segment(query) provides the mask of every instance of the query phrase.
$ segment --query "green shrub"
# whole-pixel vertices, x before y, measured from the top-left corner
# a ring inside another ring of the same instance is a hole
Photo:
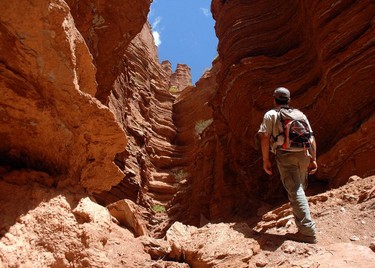
[[[166,212],[166,210],[165,206],[157,204],[156,204],[152,206],[152,210],[157,213],[161,213]]]
[[[180,92],[177,86],[172,86],[169,88],[169,92],[172,94],[176,94]]]
[[[190,174],[182,169],[174,169],[173,171],[172,169],[172,174],[175,178],[175,180],[179,182],[187,178]]]
[[[209,126],[210,126],[213,121],[213,119],[209,119],[207,120],[201,120],[197,122],[196,121],[195,130],[197,135],[199,135]]]

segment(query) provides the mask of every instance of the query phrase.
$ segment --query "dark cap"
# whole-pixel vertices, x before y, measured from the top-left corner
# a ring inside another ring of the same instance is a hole
[[[281,100],[289,100],[290,98],[290,93],[288,89],[283,87],[280,87],[276,88],[273,95],[276,99]]]

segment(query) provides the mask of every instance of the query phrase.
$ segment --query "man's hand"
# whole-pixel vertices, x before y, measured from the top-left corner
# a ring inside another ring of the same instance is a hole
[[[309,165],[308,168],[308,174],[311,175],[315,174],[317,170],[318,166],[316,160],[311,160]]]
[[[264,162],[263,160],[263,168],[265,172],[269,175],[272,175],[272,166],[270,161],[269,160],[265,160]]]

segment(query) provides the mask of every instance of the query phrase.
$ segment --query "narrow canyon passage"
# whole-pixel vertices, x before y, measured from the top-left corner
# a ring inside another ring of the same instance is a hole
[[[312,10],[327,10],[324,5],[305,3],[285,3],[272,6],[249,3],[241,6],[241,13],[237,4],[213,1],[212,10],[217,23],[215,29],[219,39],[218,56],[213,62],[212,69],[205,73],[195,86],[191,86],[191,79],[188,66],[179,65],[174,72],[169,61],[159,64],[157,50],[153,42],[150,27],[146,22],[139,34],[131,41],[119,63],[117,76],[109,80],[107,76],[99,85],[114,81],[112,91],[102,102],[107,103],[124,129],[128,140],[126,150],[116,156],[116,164],[125,172],[125,178],[111,189],[96,196],[99,203],[107,205],[122,199],[129,199],[162,219],[148,222],[150,228],[162,233],[175,220],[199,226],[202,222],[251,217],[260,207],[287,200],[277,176],[267,177],[261,169],[260,154],[254,137],[264,112],[273,106],[269,93],[278,85],[288,85],[292,91],[293,105],[302,109],[311,120],[319,145],[320,168],[318,174],[313,178],[317,183],[314,189],[310,187],[311,193],[320,193],[327,185],[340,187],[345,179],[354,172],[362,176],[371,175],[371,164],[365,155],[374,151],[369,132],[363,130],[371,128],[373,111],[369,108],[372,104],[370,71],[361,71],[356,67],[363,55],[371,54],[374,48],[367,46],[372,30],[366,27],[372,14],[372,4],[366,13],[357,13],[365,4],[345,3],[328,9],[323,18],[318,17]],[[335,26],[336,14],[344,13],[349,9],[357,16],[358,30],[350,32],[358,38],[352,40],[350,44],[359,54],[346,54],[330,48],[331,40],[326,37]],[[356,73],[349,78],[345,86],[349,90],[356,80],[370,82],[358,88],[364,98],[347,98],[333,93],[337,91],[346,92],[338,80],[351,69]],[[359,149],[350,145],[355,139],[364,139],[363,148]],[[311,25],[318,23],[322,28],[321,32],[309,30]],[[292,17],[293,21],[275,27],[285,17]],[[343,62],[335,65],[332,56],[338,54]],[[357,111],[355,118],[349,115],[349,108]],[[336,113],[341,106],[347,107],[342,113]],[[340,132],[332,131],[338,126],[344,126]],[[371,68],[371,61],[361,63]],[[280,34],[276,35],[265,34],[273,31]],[[339,149],[343,157],[336,158]],[[99,66],[98,73],[106,70]],[[354,122],[362,122],[360,127]]]

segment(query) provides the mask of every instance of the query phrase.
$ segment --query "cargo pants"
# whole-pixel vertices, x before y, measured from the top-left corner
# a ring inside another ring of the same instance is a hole
[[[304,191],[307,186],[307,171],[310,161],[310,159],[304,151],[292,152],[277,150],[276,155],[277,164],[280,174],[281,180],[288,194],[288,196],[296,224],[300,233],[309,236],[315,236],[315,223],[311,217],[309,205]]]

